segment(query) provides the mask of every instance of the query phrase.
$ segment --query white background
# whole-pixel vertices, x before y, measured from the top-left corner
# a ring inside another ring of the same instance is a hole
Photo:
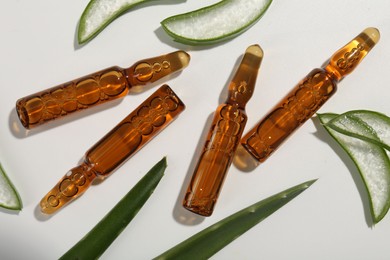
[[[265,16],[247,32],[228,42],[211,47],[191,47],[175,43],[162,31],[159,22],[169,16],[203,7],[217,1],[153,1],[127,13],[115,21],[91,42],[81,47],[74,43],[79,18],[88,1],[13,0],[3,1],[0,12],[0,160],[22,197],[24,208],[19,214],[0,209],[0,259],[54,259],[60,257],[97,223],[157,161],[166,155],[169,164],[164,177],[152,196],[136,217],[105,253],[101,259],[149,259],[158,255],[196,232],[249,205],[285,189],[311,179],[319,179],[312,187],[215,255],[215,259],[390,259],[390,216],[386,216],[378,225],[372,225],[366,193],[358,172],[343,152],[318,125],[318,119],[310,120],[293,135],[268,161],[251,172],[243,172],[231,166],[214,213],[210,218],[200,218],[183,210],[180,205],[184,190],[192,173],[211,116],[220,102],[224,100],[228,83],[240,57],[249,45],[259,43],[265,52],[254,95],[247,106],[248,121],[247,129],[252,126],[303,77],[314,68],[320,66],[337,50],[367,27],[377,27],[381,32],[381,40],[355,71],[340,83],[338,92],[321,108],[320,112],[343,112],[355,109],[369,109],[389,114],[390,76],[390,2],[385,0],[323,1],[304,0],[274,1]],[[47,125],[31,131],[23,130],[16,117],[15,102],[19,98],[113,65],[126,67],[141,59],[167,53],[179,49],[187,50],[192,58],[188,68],[168,80],[161,81],[141,94],[128,94],[121,103],[85,112],[68,120]],[[188,106],[178,119],[101,184],[93,186],[80,198],[50,218],[41,215],[37,207],[40,200],[67,171],[77,165],[86,151],[163,83],[169,84]],[[182,220],[192,220],[190,225]]]

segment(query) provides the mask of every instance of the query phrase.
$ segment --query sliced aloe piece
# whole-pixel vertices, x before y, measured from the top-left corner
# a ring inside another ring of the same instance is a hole
[[[154,259],[208,259],[238,237],[256,225],[293,199],[313,184],[317,180],[311,180],[283,191],[279,193],[267,198],[237,212],[199,232],[181,243],[170,249]]]
[[[81,16],[78,28],[78,42],[81,44],[86,42],[90,40],[103,30],[105,27],[118,17],[130,9],[139,4],[145,2],[152,0],[91,0],[85,9]]]
[[[173,16],[167,18],[161,22],[163,29],[172,37],[179,42],[192,45],[211,44],[235,37],[248,29],[261,18],[271,4],[272,0],[224,0],[217,3],[194,11]]]
[[[0,164],[0,207],[1,207],[13,210],[21,210],[22,208],[22,202],[20,197],[17,191]]]
[[[350,131],[366,137],[372,139],[378,138],[373,130],[365,124],[350,124],[346,123],[342,124],[336,120],[332,121],[333,120],[339,116],[336,114],[318,114],[319,119],[329,133],[341,146],[355,163],[365,185],[369,197],[371,213],[374,223],[377,223],[385,216],[389,209],[390,205],[390,160],[385,150],[380,146],[370,142],[336,131],[327,125],[331,121],[335,126],[342,127],[343,131]]]
[[[375,111],[363,110],[354,110],[342,114],[336,117],[326,124],[329,127],[341,133],[370,142],[380,146],[389,151],[390,151],[390,118],[383,114]],[[361,129],[362,131],[361,125],[364,125],[366,132],[362,134]]]

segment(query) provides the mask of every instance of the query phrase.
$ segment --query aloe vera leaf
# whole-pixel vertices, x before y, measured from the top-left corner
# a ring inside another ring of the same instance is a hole
[[[132,220],[151,195],[163,176],[166,168],[167,167],[166,158],[163,158],[128,192],[107,215],[76,244],[59,259],[97,259],[112,243]]]
[[[327,131],[346,152],[355,164],[364,183],[369,198],[371,215],[374,223],[378,223],[385,216],[389,209],[390,205],[390,161],[386,152],[382,147],[372,143],[340,133],[327,126],[327,123],[338,116],[337,114],[318,114],[319,119]],[[373,133],[363,124],[354,125],[355,130],[358,130],[359,133]],[[349,125],[345,125],[346,128]]]
[[[244,233],[279,209],[297,196],[313,184],[317,180],[312,180],[298,185],[281,192],[256,203],[210,226],[170,249],[154,259],[207,259]]]
[[[80,19],[78,27],[78,41],[80,45],[92,39],[98,34],[114,20],[124,13],[137,5],[152,0],[91,0],[83,12]]]
[[[202,45],[213,44],[233,38],[244,32],[257,22],[264,14],[268,9],[273,0],[223,0],[212,5],[204,7],[200,9],[166,18],[161,23],[162,27],[166,32],[169,35],[179,42],[190,45]]]
[[[326,125],[334,130],[347,135],[367,141],[380,146],[389,151],[390,151],[390,118],[383,114],[375,111],[363,110],[354,110],[342,114],[329,121]],[[363,129],[359,126],[364,124],[366,133],[358,132]]]
[[[1,164],[0,165],[0,207],[1,207],[13,210],[21,210],[22,208],[22,202],[20,197],[16,189],[6,174]]]

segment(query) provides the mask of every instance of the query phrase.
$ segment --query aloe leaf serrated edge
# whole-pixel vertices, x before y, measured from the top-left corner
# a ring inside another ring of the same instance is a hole
[[[131,221],[136,215],[151,195],[163,176],[167,165],[165,157],[149,170],[149,171],[115,206],[106,216],[77,243],[63,255],[60,259],[96,259],[100,257]]]
[[[256,203],[220,221],[198,233],[153,259],[187,259],[207,259],[244,233],[266,218],[293,199],[313,184],[317,180],[311,180],[298,185],[281,192]]]

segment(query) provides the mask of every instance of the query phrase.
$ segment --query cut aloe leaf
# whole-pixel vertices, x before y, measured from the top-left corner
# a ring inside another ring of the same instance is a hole
[[[293,187],[267,198],[248,207],[214,224],[203,230],[167,251],[154,259],[208,259],[238,237],[256,225],[293,199],[313,184],[317,180],[312,180]]]
[[[154,166],[150,170],[115,206],[106,216],[77,243],[59,259],[98,259],[120,234],[137,214],[142,207],[150,197],[163,176],[167,165],[166,159],[165,157]]]
[[[85,9],[80,19],[78,30],[78,41],[80,45],[90,40],[103,30],[105,27],[118,17],[130,9],[139,4],[151,0],[91,0]]]
[[[389,151],[390,151],[390,118],[383,114],[375,111],[363,110],[354,110],[342,114],[336,117],[326,124],[329,127],[341,133],[370,142],[380,146]],[[361,125],[364,125],[365,133],[361,132],[362,128]]]
[[[13,185],[0,164],[0,207],[1,207],[13,210],[21,210],[22,208],[22,202],[20,197],[17,191]]]
[[[202,45],[211,44],[230,39],[242,33],[248,29],[261,18],[271,4],[272,0],[224,0],[215,4],[190,12],[173,16],[165,19],[161,23],[164,30],[177,41],[185,44],[194,45]]]
[[[389,209],[390,205],[390,160],[385,150],[380,146],[370,142],[345,134],[345,131],[349,132],[353,132],[371,139],[375,139],[378,138],[373,130],[365,124],[357,124],[355,123],[349,124],[340,120],[340,122],[337,120],[338,114],[318,114],[319,119],[329,133],[341,146],[347,153],[356,165],[365,185],[369,198],[371,214],[374,223],[378,223],[385,216]],[[329,122],[340,128],[342,127],[344,133],[339,132],[328,126]]]

